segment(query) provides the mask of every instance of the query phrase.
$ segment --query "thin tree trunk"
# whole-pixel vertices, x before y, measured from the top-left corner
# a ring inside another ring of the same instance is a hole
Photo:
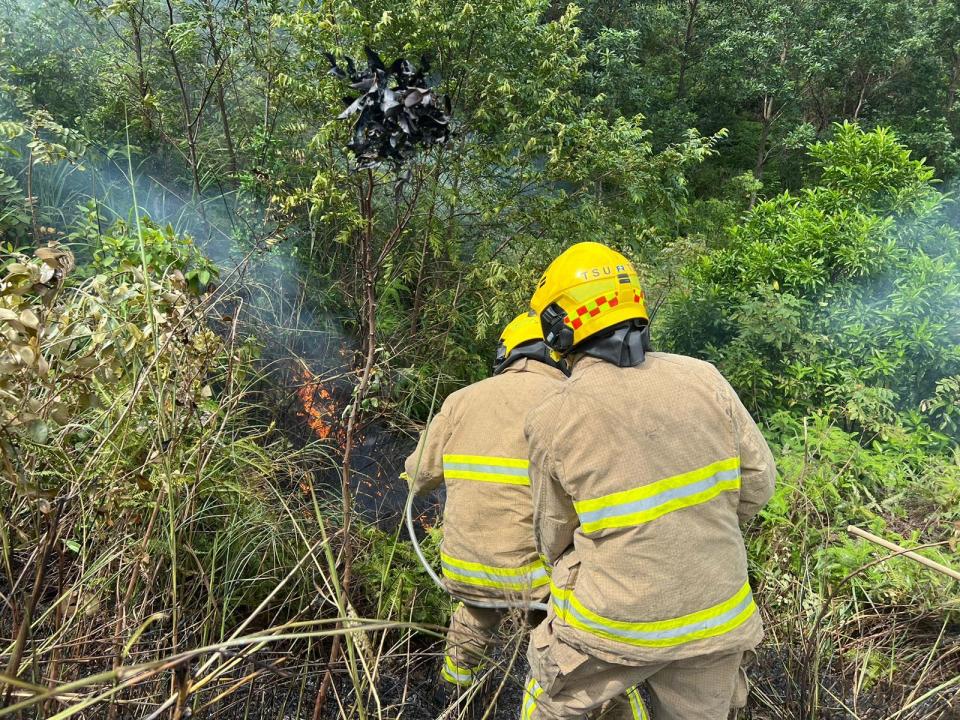
[[[946,95],[946,103],[945,110],[948,119],[953,120],[957,117],[957,113],[955,109],[958,89],[960,89],[960,53],[952,53],[953,60],[952,69]],[[956,123],[951,123],[952,127],[956,127]]]
[[[426,261],[430,245],[430,235],[437,208],[436,192],[433,199],[425,226],[423,244],[422,244],[411,312],[411,335],[415,335],[418,331],[420,326],[420,315],[422,308],[424,290]],[[436,163],[436,171],[434,177],[434,184],[439,184],[442,164],[443,150]],[[454,179],[453,189],[455,195],[459,185],[459,172]]]
[[[765,167],[767,152],[767,146],[771,122],[769,115],[765,111],[761,121],[762,124],[760,136],[758,142],[758,147],[754,170],[754,174],[757,179],[762,179]],[[765,109],[767,106],[767,100],[764,101]]]
[[[190,164],[191,168],[194,194],[197,199],[201,193],[195,131],[199,129],[199,115],[196,124],[192,123],[188,90],[180,66],[179,60],[170,38],[166,40],[168,52],[170,56],[180,94]],[[166,0],[170,27],[175,23],[174,9],[170,0]]]
[[[767,156],[767,147],[769,134],[773,119],[773,97],[768,95],[764,97],[762,104],[761,119],[762,126],[760,136],[758,142],[758,147],[754,170],[754,177],[758,180],[762,180]],[[748,207],[751,208],[755,205],[757,197],[757,189],[752,191]]]
[[[36,199],[33,194],[33,175],[34,161],[32,149],[28,154],[26,172],[26,182],[27,202],[30,208],[32,229],[35,244],[40,242],[38,218],[36,206]],[[34,130],[34,141],[39,139],[38,132]]]
[[[349,593],[352,576],[352,548],[350,538],[352,518],[352,491],[350,485],[352,452],[354,447],[357,424],[372,374],[375,359],[376,343],[376,271],[373,258],[373,247],[374,221],[372,200],[374,185],[373,171],[368,170],[366,191],[361,197],[361,210],[365,221],[361,239],[361,261],[364,286],[365,360],[360,380],[349,412],[344,445],[342,472],[342,498],[343,572],[341,582],[342,597],[345,605],[349,603]],[[313,720],[320,720],[332,679],[331,667],[337,662],[341,653],[341,635],[337,634],[333,640],[327,668],[315,700],[313,715]],[[342,622],[336,626],[342,629]]]
[[[267,41],[265,53],[261,54],[259,46],[260,42],[255,36],[251,22],[252,13],[248,0],[243,0],[244,11],[243,20],[248,42],[248,50],[253,60],[254,67],[263,71],[265,88],[263,106],[262,124],[264,133],[268,132],[269,128],[270,102],[270,95],[273,83],[273,75],[269,69],[269,62],[272,45],[272,34],[269,23],[267,23]],[[263,162],[265,156],[262,154],[258,162]],[[265,146],[263,152],[266,152]]]
[[[870,73],[868,72],[861,85],[856,106],[852,115],[853,120],[857,121],[864,105],[866,93],[870,80]]]
[[[51,660],[47,672],[48,679],[47,684],[48,689],[53,690],[57,686],[59,679],[61,653],[65,651],[57,644],[51,651]],[[62,598],[64,589],[64,555],[61,549],[57,557],[57,599]],[[62,627],[65,615],[64,603],[58,602],[55,613],[55,627]],[[42,709],[46,716],[50,716],[55,701],[51,698],[42,704]]]
[[[60,510],[59,504],[51,512],[48,522],[48,528],[43,546],[37,556],[33,588],[29,599],[23,613],[5,673],[8,678],[17,678],[19,671],[24,650],[29,636],[34,612],[41,594],[45,577],[47,560],[58,535]],[[4,705],[9,704],[14,685],[8,686]]]
[[[239,168],[236,152],[231,132],[229,119],[226,107],[224,89],[222,83],[218,82],[216,92],[217,103],[221,117],[225,141],[227,146],[230,168],[231,173],[236,174]]]
[[[238,170],[238,163],[225,101],[225,93],[222,81],[217,81],[216,86],[216,99],[221,118],[225,142],[227,147],[231,173],[235,174]],[[213,19],[213,9],[208,0],[205,4],[206,14],[206,22],[209,35],[211,53],[216,67],[225,67],[225,62],[220,46],[217,41]]]
[[[136,59],[137,71],[137,92],[141,102],[141,112],[145,127],[148,132],[152,129],[152,122],[146,102],[149,91],[143,59],[142,28],[142,14],[139,19],[136,12],[132,7],[129,11],[129,20],[131,28],[132,42]]]
[[[699,0],[688,0],[687,4],[688,8],[688,12],[686,28],[679,66],[677,90],[677,99],[683,99],[687,93],[686,82],[686,76],[689,65],[690,52],[695,32],[695,25],[696,15],[699,4]]]
[[[415,286],[414,297],[411,310],[411,335],[415,335],[419,329],[419,319],[423,297],[424,272],[426,260],[429,248],[430,232],[430,224],[429,221],[425,232],[419,260],[419,266]],[[431,220],[433,211],[431,207]]]

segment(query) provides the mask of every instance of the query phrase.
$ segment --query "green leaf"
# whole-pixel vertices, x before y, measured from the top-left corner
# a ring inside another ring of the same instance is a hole
[[[32,442],[39,445],[45,445],[49,437],[49,427],[46,421],[40,419],[36,419],[27,424],[27,433]]]

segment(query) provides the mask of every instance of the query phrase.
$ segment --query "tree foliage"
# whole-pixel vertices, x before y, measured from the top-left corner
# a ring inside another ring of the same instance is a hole
[[[0,566],[21,605],[32,595],[23,584],[56,526],[69,535],[49,546],[78,588],[58,595],[63,608],[111,606],[114,623],[100,634],[67,622],[70,631],[119,651],[170,611],[169,652],[228,635],[237,614],[290,580],[273,618],[333,617],[347,629],[359,612],[428,622],[444,619],[449,603],[424,585],[412,554],[388,532],[349,525],[349,473],[344,471],[342,520],[314,494],[312,468],[350,457],[327,438],[296,452],[253,415],[271,412],[250,398],[259,348],[271,343],[269,323],[238,333],[231,306],[219,320],[211,307],[243,273],[219,270],[203,250],[221,243],[237,256],[271,255],[288,276],[277,302],[299,318],[330,317],[345,336],[348,423],[415,432],[449,391],[487,375],[497,333],[525,305],[541,270],[562,248],[587,239],[617,247],[636,261],[650,299],[654,345],[710,360],[728,377],[766,432],[780,464],[779,492],[749,533],[752,572],[771,623],[769,709],[810,717],[853,711],[873,718],[856,700],[869,686],[882,717],[925,718],[950,705],[946,688],[960,667],[928,625],[955,630],[953,590],[903,559],[871,565],[873,549],[842,534],[851,521],[956,566],[960,384],[960,218],[953,194],[960,163],[960,9],[956,0],[733,0],[598,1],[310,0],[43,0],[5,0],[0,6],[0,437],[4,445]],[[368,46],[388,58],[428,59],[428,85],[452,100],[448,142],[409,149],[400,163],[359,169],[350,152],[342,83],[328,75],[329,58],[361,57]],[[133,195],[139,174],[149,174],[177,194],[196,231],[186,234],[131,207],[105,208],[97,184],[119,156]],[[349,639],[347,661],[358,698],[368,696],[358,667],[377,670],[369,647]],[[36,684],[60,662],[38,643]],[[319,686],[317,708],[328,685],[308,668],[300,687]],[[304,667],[321,667],[312,635],[306,643]],[[210,207],[231,217],[228,233],[217,229]],[[42,623],[28,621],[17,651]],[[92,509],[57,504],[82,496]]]
[[[960,237],[951,223],[951,202],[932,186],[933,169],[912,158],[891,132],[881,129],[868,133],[852,125],[837,127],[835,138],[810,147],[817,183],[796,193],[786,192],[756,206],[730,230],[722,248],[702,256],[686,273],[688,285],[669,309],[664,336],[679,350],[711,358],[759,413],[782,408],[802,413],[827,410],[849,427],[879,433],[902,413],[921,413],[937,392],[938,384],[960,372]]]

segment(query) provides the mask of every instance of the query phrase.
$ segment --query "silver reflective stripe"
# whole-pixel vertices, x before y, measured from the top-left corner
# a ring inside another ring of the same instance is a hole
[[[533,709],[536,704],[536,699],[529,693],[527,693],[523,708],[521,717],[525,719],[530,717]]]
[[[442,560],[442,566],[444,570],[448,570],[450,573],[460,575],[482,579],[487,579],[514,584],[527,583],[549,577],[546,569],[542,567],[527,573],[521,574],[501,574],[478,570],[467,569],[456,566]]]
[[[474,668],[463,668],[458,665],[447,655],[440,675],[446,680],[457,685],[464,686],[469,686],[475,681],[477,673],[483,669],[483,664]]]
[[[572,603],[565,603],[553,596],[553,602],[558,612],[572,615],[582,624],[605,633],[633,640],[651,641],[673,639],[720,626],[734,618],[750,606],[753,601],[752,593],[748,593],[741,602],[731,609],[719,615],[696,622],[668,629],[657,631],[650,631],[628,630],[609,625],[599,623],[586,617],[575,608]]]
[[[531,678],[526,685],[521,712],[521,720],[529,720],[537,704],[537,698],[541,695],[543,691],[540,685],[535,679]]]
[[[473,679],[472,674],[463,674],[448,668],[446,670],[447,674],[454,678],[457,682],[464,683],[472,683]]]
[[[640,695],[638,688],[635,685],[626,692],[631,708],[634,720],[647,720],[647,715],[645,710],[645,706]]]
[[[739,468],[719,472],[703,480],[687,485],[667,490],[647,498],[600,509],[579,513],[580,522],[585,524],[623,515],[628,515],[649,510],[673,500],[690,496],[708,490],[721,482],[737,478],[740,474]]]
[[[503,475],[507,475],[528,478],[528,472],[527,468],[510,467],[498,465],[480,464],[456,462],[444,462],[443,467],[445,472],[452,471],[463,471],[487,473]]]

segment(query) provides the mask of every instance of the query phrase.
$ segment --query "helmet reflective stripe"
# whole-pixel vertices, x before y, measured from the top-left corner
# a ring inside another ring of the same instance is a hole
[[[581,530],[585,533],[646,523],[674,511],[705,503],[726,491],[739,491],[741,480],[739,458],[728,458],[689,472],[680,474],[635,488],[588,500],[573,502],[581,523]]]
[[[669,647],[724,634],[739,626],[757,611],[748,581],[734,596],[723,602],[709,608],[682,617],[659,621],[634,623],[607,619],[589,610],[577,599],[572,591],[559,588],[551,583],[552,602],[558,616],[569,625],[604,638],[632,645],[646,647]]]
[[[578,329],[590,318],[598,316],[604,309],[604,305],[608,308],[616,308],[620,303],[620,298],[615,294],[611,295],[602,295],[576,308],[573,317],[566,316],[564,320],[565,324],[569,324],[574,330]],[[635,305],[644,303],[645,297],[642,290],[634,293],[632,301]]]

